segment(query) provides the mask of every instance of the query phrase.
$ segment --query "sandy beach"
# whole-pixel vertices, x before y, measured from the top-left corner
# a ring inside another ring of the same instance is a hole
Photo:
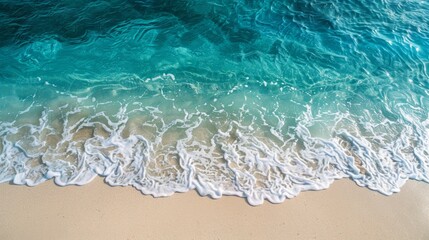
[[[108,1],[0,0],[0,240],[182,240],[392,240],[429,240],[429,1],[281,0],[206,1],[190,0],[114,0]]]
[[[254,207],[247,204],[244,199],[236,197],[224,197],[218,200],[202,197],[194,192],[178,194],[165,198],[155,198],[144,195],[130,187],[111,187],[103,183],[100,177],[86,186],[57,187],[51,181],[35,187],[20,186],[5,184],[0,184],[0,239],[224,239],[429,239],[429,184],[409,180],[400,193],[388,197],[367,189],[359,187],[349,180],[337,180],[328,190],[302,193],[297,197],[279,204],[273,204],[266,202],[262,205]]]

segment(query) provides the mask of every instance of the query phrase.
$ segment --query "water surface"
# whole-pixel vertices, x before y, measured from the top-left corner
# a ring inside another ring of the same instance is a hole
[[[0,1],[0,181],[33,186],[50,179],[61,185],[88,183],[97,176],[102,176],[109,185],[133,186],[145,194],[164,196],[195,189],[202,195],[218,198],[225,194],[245,197],[250,204],[260,204],[265,200],[280,202],[297,195],[302,191],[326,189],[335,179],[350,178],[360,185],[387,194],[396,193],[409,178],[429,182],[429,77],[428,73],[429,61],[429,4],[424,1],[404,0],[367,1],[347,0],[266,1],[246,0],[226,1],[172,0],[65,1]]]

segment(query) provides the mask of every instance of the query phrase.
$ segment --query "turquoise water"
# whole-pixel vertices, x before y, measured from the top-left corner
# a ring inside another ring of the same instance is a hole
[[[350,178],[358,184],[388,195],[398,191],[409,178],[429,182],[429,72],[429,2],[408,0],[362,1],[351,0],[261,1],[254,0],[213,1],[98,0],[94,1],[0,1],[0,181],[33,186],[50,179],[59,185],[84,184],[101,175],[109,185],[133,186],[145,194],[164,196],[196,189],[200,194],[216,198],[226,195],[245,197],[250,204],[260,204],[265,200],[280,202],[298,195],[301,191],[326,189],[335,179]]]

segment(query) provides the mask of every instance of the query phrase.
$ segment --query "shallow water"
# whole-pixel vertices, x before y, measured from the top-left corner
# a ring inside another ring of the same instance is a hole
[[[201,194],[217,198],[224,194],[245,197],[250,204],[260,204],[266,199],[272,202],[280,202],[297,195],[302,191],[325,189],[336,179],[349,177],[359,185],[388,194],[396,193],[409,178],[429,182],[429,77],[427,68],[429,64],[429,4],[423,1],[311,1],[185,1],[98,1],[90,2],[82,1],[0,1],[0,182],[35,185],[53,178],[58,185],[86,184],[99,174],[111,185],[130,185],[146,194],[164,196],[195,189]]]

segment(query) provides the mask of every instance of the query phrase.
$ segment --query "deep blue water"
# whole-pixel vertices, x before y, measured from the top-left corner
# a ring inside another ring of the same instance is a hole
[[[301,191],[325,189],[336,179],[350,178],[360,185],[387,194],[396,193],[409,178],[429,182],[429,20],[429,3],[424,1],[402,0],[367,1],[345,0],[260,1],[252,0],[221,1],[143,0],[99,1],[0,1],[0,182],[35,185],[53,178],[58,185],[85,184],[100,175],[111,185],[131,185],[146,194],[164,196],[195,189],[201,194],[217,198],[224,194],[245,197],[250,204],[260,204],[265,199],[276,203],[295,196]]]

